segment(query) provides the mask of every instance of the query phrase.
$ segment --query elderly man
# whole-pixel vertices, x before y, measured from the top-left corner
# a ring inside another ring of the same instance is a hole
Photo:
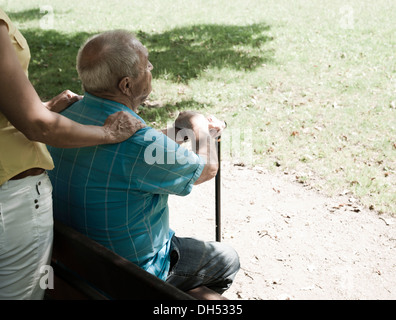
[[[53,194],[55,218],[74,228],[163,280],[185,291],[200,288],[209,288],[221,294],[230,286],[239,268],[239,259],[237,253],[225,243],[205,242],[189,238],[177,238],[169,227],[168,194],[174,194],[184,196],[190,193],[194,184],[202,183],[211,179],[216,175],[218,165],[213,138],[209,132],[223,129],[212,121],[194,112],[183,112],[176,120],[174,126],[161,132],[146,126],[123,143],[76,149],[65,149],[49,148],[57,168],[49,174],[54,186]],[[151,92],[151,71],[153,67],[148,58],[148,51],[135,37],[126,31],[116,30],[94,36],[81,47],[77,57],[77,69],[85,91],[84,98],[64,111],[63,115],[83,124],[103,123],[108,115],[121,110],[129,112],[144,123],[136,113],[139,106]],[[182,141],[185,135],[192,139],[193,152],[186,150],[175,141]]]

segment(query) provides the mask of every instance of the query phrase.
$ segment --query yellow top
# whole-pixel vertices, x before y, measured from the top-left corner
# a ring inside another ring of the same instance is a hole
[[[0,111],[0,185],[7,181],[14,176],[30,168],[41,168],[49,170],[53,169],[54,165],[51,157],[45,145],[41,143],[30,141],[8,121],[6,117]],[[28,67],[30,59],[30,51],[27,43],[25,39],[0,7],[0,20],[4,20],[8,27],[10,39],[15,49],[19,61],[26,75],[28,75]]]

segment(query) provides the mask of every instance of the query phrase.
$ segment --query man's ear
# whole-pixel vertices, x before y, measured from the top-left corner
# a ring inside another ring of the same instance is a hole
[[[118,86],[119,90],[124,94],[128,96],[132,95],[131,94],[132,83],[131,78],[126,76],[127,77],[122,78],[119,83]]]

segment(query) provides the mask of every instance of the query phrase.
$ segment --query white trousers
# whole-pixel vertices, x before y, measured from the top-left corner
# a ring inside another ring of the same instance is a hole
[[[48,270],[52,251],[53,229],[52,186],[46,172],[37,176],[31,176],[18,180],[9,180],[0,186],[0,299],[36,300],[43,299],[45,288],[44,281],[40,281],[43,276],[43,266]]]

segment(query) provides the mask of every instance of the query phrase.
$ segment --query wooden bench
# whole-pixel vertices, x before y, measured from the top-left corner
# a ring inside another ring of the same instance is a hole
[[[159,299],[168,300],[193,300],[193,297],[165,282],[101,245],[71,228],[55,220],[54,227],[54,240],[52,260],[51,264],[54,272],[54,288],[46,290],[46,299],[62,300],[71,299],[75,300],[84,299],[126,299],[155,300]]]

